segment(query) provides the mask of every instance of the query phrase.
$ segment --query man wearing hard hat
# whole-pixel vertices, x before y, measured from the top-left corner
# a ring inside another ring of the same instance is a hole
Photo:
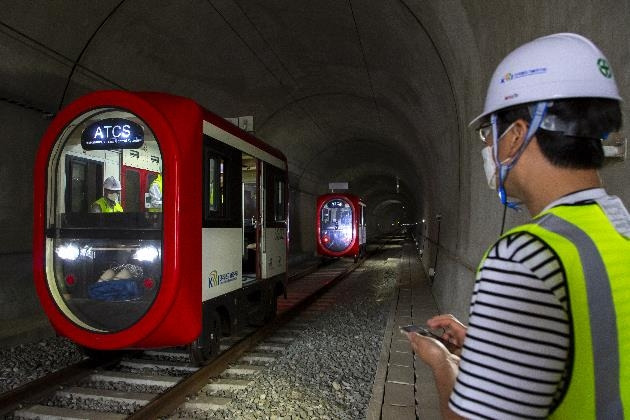
[[[120,202],[121,183],[114,177],[110,176],[103,182],[104,195],[93,203],[90,210],[93,213],[106,213],[123,212],[123,208]]]
[[[630,216],[620,199],[605,192],[598,173],[604,158],[601,140],[621,128],[620,96],[608,61],[593,43],[580,35],[563,33],[539,38],[514,50],[499,65],[491,78],[483,113],[473,121],[485,146],[482,153],[488,184],[497,190],[502,204],[511,207],[525,206],[534,219],[506,233],[487,251],[477,271],[468,328],[450,315],[439,315],[426,322],[431,329],[444,328],[443,338],[464,349],[453,353],[433,338],[407,333],[415,352],[432,368],[440,396],[443,418],[514,418],[619,419],[630,414],[630,242]]]

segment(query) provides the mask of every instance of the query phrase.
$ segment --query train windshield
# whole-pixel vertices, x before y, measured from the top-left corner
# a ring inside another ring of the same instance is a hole
[[[336,198],[328,201],[321,207],[320,222],[320,241],[323,246],[329,250],[335,252],[341,252],[347,249],[352,244],[353,238],[353,227],[352,223],[353,217],[351,204],[345,200],[340,198]]]
[[[57,142],[49,161],[47,207],[47,232],[46,266],[49,289],[57,304],[66,316],[78,325],[89,330],[107,333],[126,329],[141,319],[151,306],[160,287],[162,273],[162,155],[153,131],[137,116],[124,110],[112,108],[103,108],[90,111],[80,116],[65,128]]]

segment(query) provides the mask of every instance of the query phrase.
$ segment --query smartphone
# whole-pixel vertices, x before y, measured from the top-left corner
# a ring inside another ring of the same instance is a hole
[[[408,325],[400,327],[401,331],[410,332],[415,332],[421,335],[433,338],[439,341],[443,344],[448,348],[455,347],[459,347],[444,339],[440,336],[435,334],[426,328],[416,325]]]

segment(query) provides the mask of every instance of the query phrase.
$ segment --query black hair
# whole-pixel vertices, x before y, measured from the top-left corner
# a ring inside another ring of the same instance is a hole
[[[539,128],[535,134],[543,155],[553,164],[560,167],[578,169],[597,169],[602,167],[604,159],[602,141],[609,133],[619,131],[622,124],[622,118],[620,104],[616,100],[600,98],[572,98],[568,99],[554,100],[552,106],[548,107],[547,113],[555,116],[560,120],[571,124],[573,134],[568,135],[561,131],[552,131]],[[529,103],[497,111],[497,132],[501,133],[508,128],[511,123],[519,119],[523,119],[529,123],[531,119],[529,108],[534,104]]]

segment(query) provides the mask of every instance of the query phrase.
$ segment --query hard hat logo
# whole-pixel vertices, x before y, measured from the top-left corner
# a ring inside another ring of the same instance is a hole
[[[547,72],[547,68],[532,68],[534,69],[529,69],[517,72],[518,73],[507,73],[504,77],[500,79],[500,83],[504,83],[508,82],[512,80],[521,78],[535,75],[544,74]]]
[[[597,65],[601,74],[607,78],[612,78],[612,71],[608,63],[604,58],[600,58],[597,62]]]

